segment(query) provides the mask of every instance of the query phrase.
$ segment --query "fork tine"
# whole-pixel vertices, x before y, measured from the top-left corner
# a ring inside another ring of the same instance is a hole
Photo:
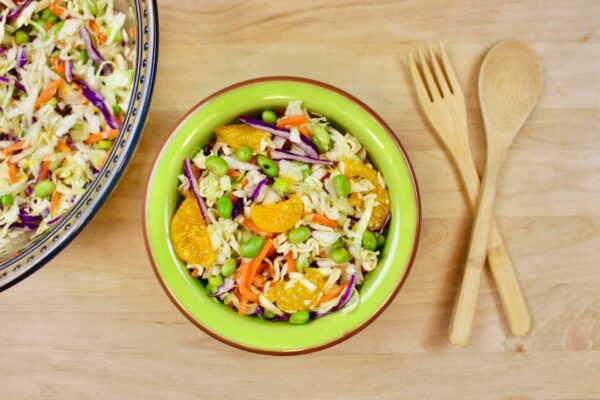
[[[450,90],[455,94],[460,93],[460,84],[458,80],[446,53],[443,46],[440,41],[439,44],[441,55],[442,64],[446,73],[450,87]]]
[[[433,101],[440,100],[441,96],[438,88],[431,73],[431,70],[424,56],[422,49],[419,49],[419,59],[425,80],[427,85],[429,89],[429,92]]]
[[[422,106],[428,103],[432,102],[431,98],[426,87],[426,85],[421,76],[414,58],[412,54],[409,54],[409,65],[412,78],[417,95],[418,99]]]
[[[433,67],[433,71],[436,79],[439,86],[442,97],[448,97],[451,93],[446,78],[441,68],[436,55],[433,50],[432,46],[430,44],[428,47],[431,60]]]

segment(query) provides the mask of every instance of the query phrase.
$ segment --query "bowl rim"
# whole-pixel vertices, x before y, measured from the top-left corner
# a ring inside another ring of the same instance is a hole
[[[146,252],[155,275],[165,293],[176,307],[188,320],[205,333],[223,343],[238,349],[254,353],[266,355],[282,356],[306,354],[326,349],[347,340],[364,329],[380,316],[383,311],[391,304],[407,279],[413,266],[420,240],[422,217],[420,194],[414,169],[403,146],[390,127],[373,109],[351,94],[339,88],[324,82],[308,78],[282,75],[283,76],[266,76],[242,81],[225,87],[209,95],[191,107],[185,114],[181,116],[165,136],[156,153],[148,174],[142,205],[142,228]],[[165,146],[176,131],[186,119],[204,105],[223,94],[236,89],[266,82],[290,82],[307,84],[317,86],[336,93],[355,103],[375,119],[396,145],[407,166],[414,195],[416,215],[415,228],[415,239],[403,275],[392,292],[379,306],[373,314],[358,326],[335,339],[319,345],[302,349],[286,351],[261,349],[243,345],[220,335],[208,328],[188,312],[168,287],[159,271],[151,251],[147,230],[146,211],[148,195],[154,171]]]

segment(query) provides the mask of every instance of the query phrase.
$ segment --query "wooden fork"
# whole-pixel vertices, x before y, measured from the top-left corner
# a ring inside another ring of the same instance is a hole
[[[467,193],[470,206],[473,211],[476,207],[480,188],[480,179],[472,155],[469,144],[465,102],[463,92],[443,47],[440,42],[441,66],[432,46],[429,46],[429,64],[420,48],[419,53],[420,69],[411,53],[409,57],[409,66],[419,103],[428,120],[451,155],[460,174]],[[487,258],[507,320],[509,329],[513,335],[525,336],[531,327],[531,318],[510,259],[495,221],[492,222],[487,251]]]

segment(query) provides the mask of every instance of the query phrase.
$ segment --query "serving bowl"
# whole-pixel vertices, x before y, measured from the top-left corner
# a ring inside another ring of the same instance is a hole
[[[13,251],[0,255],[0,292],[22,280],[43,266],[69,244],[73,239],[95,215],[113,190],[134,153],[142,132],[147,115],[155,79],[158,45],[158,21],[155,0],[115,0],[115,6],[120,10],[130,10],[125,28],[136,27],[136,57],[135,76],[131,98],[120,134],[115,141],[114,148],[103,167],[89,186],[86,192],[64,217],[50,229],[26,242]]]
[[[417,249],[420,221],[420,203],[417,185],[413,170],[404,150],[391,130],[379,116],[366,105],[346,92],[321,82],[291,77],[269,77],[243,82],[226,88],[208,97],[189,110],[167,136],[156,158],[148,181],[143,209],[144,232],[148,254],[159,282],[178,309],[194,324],[210,335],[230,345],[249,351],[270,354],[295,354],[319,350],[345,340],[372,322],[394,298],[407,276]],[[169,239],[170,222],[180,199],[177,191],[183,160],[191,156],[209,141],[215,129],[236,119],[239,115],[256,113],[260,109],[284,109],[289,101],[302,99],[307,109],[325,115],[332,124],[344,132],[351,132],[366,148],[372,161],[382,173],[390,193],[392,216],[388,235],[378,267],[367,275],[364,283],[360,288],[360,304],[350,313],[337,312],[303,325],[292,325],[286,322],[267,322],[255,316],[243,316],[210,298],[199,280],[192,278],[185,266],[177,257]]]

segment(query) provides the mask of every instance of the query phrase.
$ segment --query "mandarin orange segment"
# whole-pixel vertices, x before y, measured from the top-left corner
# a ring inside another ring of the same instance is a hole
[[[371,218],[368,225],[368,229],[372,231],[380,229],[389,211],[389,195],[387,190],[383,187],[379,181],[377,172],[371,167],[357,160],[348,158],[344,158],[342,161],[344,164],[344,174],[346,178],[355,181],[363,178],[373,184],[376,188],[362,193],[365,195],[372,193],[376,195],[376,199],[377,205],[373,207]],[[359,198],[354,198],[352,202],[353,206],[362,205],[362,201],[358,202]]]
[[[211,244],[207,228],[196,199],[192,197],[188,197],[182,203],[176,212],[171,222],[171,228],[170,235],[173,246],[177,255],[188,264],[196,264],[206,268],[212,266],[216,258],[215,252]]]
[[[256,205],[250,208],[250,217],[256,226],[265,232],[274,233],[278,233],[285,232],[294,227],[297,222],[303,217],[304,206],[299,196],[296,195],[287,200],[272,204],[264,205]]]
[[[217,141],[226,143],[229,146],[234,150],[236,150],[242,146],[245,145],[249,146],[255,152],[259,151],[261,140],[267,140],[269,137],[268,133],[254,128],[247,125],[236,124],[232,125],[226,125],[215,130]]]
[[[285,289],[289,281],[281,280],[270,290],[265,295],[268,300],[276,304],[278,308],[286,312],[293,312],[307,309],[317,301],[319,293],[321,293],[326,282],[324,275],[316,269],[312,268],[308,268],[304,274],[305,278],[317,287],[312,291],[302,283],[298,282],[292,286]]]

